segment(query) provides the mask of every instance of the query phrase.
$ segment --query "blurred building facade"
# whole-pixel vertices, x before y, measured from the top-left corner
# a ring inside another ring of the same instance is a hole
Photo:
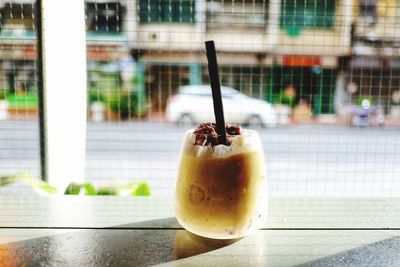
[[[88,90],[111,90],[117,88],[136,93],[149,101],[154,111],[163,111],[168,97],[175,92],[180,85],[208,83],[207,61],[204,52],[204,41],[215,40],[217,49],[221,83],[235,88],[249,95],[278,103],[287,86],[295,87],[296,102],[309,103],[314,115],[338,112],[342,106],[355,101],[357,96],[370,95],[377,104],[385,105],[387,113],[393,103],[391,95],[399,88],[400,44],[398,27],[400,10],[398,0],[324,0],[239,0],[91,0],[86,2],[86,12],[88,71]],[[30,0],[2,0],[0,4],[1,15],[0,30],[0,88],[13,92],[21,88],[25,90],[35,90],[36,50],[36,39],[34,17],[34,3]]]
[[[337,88],[337,93],[348,98],[341,101],[346,102],[358,103],[363,99],[369,99],[374,105],[378,105],[382,107],[387,115],[391,115],[399,118],[398,114],[399,99],[395,96],[400,95],[400,31],[398,30],[400,26],[400,5],[399,1],[393,0],[360,0],[358,5],[354,6],[354,20],[352,30],[352,57],[341,70],[339,80],[345,80],[344,86]]]
[[[272,0],[238,1],[234,0],[214,1],[178,1],[187,5],[179,11],[183,14],[169,14],[157,3],[163,1],[144,0],[133,6],[138,8],[139,17],[132,31],[137,34],[132,39],[132,49],[142,55],[141,59],[145,63],[148,76],[146,80],[147,91],[157,109],[164,109],[166,97],[173,92],[180,84],[207,83],[207,70],[204,52],[204,40],[214,40],[217,46],[221,80],[223,84],[229,85],[249,95],[278,103],[285,87],[292,85],[296,90],[296,102],[302,101],[310,103],[315,114],[334,112],[333,108],[336,72],[341,57],[351,56],[351,28],[353,20],[353,5],[351,1],[332,0],[324,1]]]
[[[34,16],[34,7],[30,1],[18,1],[18,3],[14,3],[7,1],[0,1],[0,9],[1,13],[0,20],[0,43],[1,47],[0,52],[0,89],[7,89],[12,92],[19,90],[35,90],[36,50],[36,40]]]

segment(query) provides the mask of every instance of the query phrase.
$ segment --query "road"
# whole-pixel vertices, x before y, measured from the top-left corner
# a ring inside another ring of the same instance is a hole
[[[269,189],[271,196],[330,196],[334,197],[357,196],[400,196],[400,128],[351,128],[339,126],[288,126],[269,129],[260,129],[260,133],[266,155],[269,178]],[[147,181],[152,188],[154,195],[173,195],[179,151],[185,129],[177,126],[164,123],[132,122],[123,122],[119,123],[89,123],[87,133],[86,180],[102,186],[112,179],[124,181]],[[35,177],[39,177],[39,160],[38,129],[36,121],[0,121],[0,175],[26,171]]]

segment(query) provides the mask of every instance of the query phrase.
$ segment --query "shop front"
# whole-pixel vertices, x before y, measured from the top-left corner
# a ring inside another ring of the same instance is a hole
[[[274,66],[273,73],[273,92],[271,101],[276,104],[285,104],[289,105],[293,108],[299,105],[308,106],[313,116],[317,116],[321,114],[330,114],[334,112],[333,103],[336,75],[336,57],[306,56],[289,56],[277,56],[277,65]]]

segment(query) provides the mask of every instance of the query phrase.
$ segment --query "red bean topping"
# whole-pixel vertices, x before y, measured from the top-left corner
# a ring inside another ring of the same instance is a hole
[[[209,145],[214,146],[218,144],[218,135],[216,131],[216,124],[214,123],[202,123],[194,130],[195,138],[195,144],[193,145],[207,146]],[[227,138],[227,145],[231,145],[233,141],[233,136],[235,135],[239,135],[241,134],[241,130],[239,126],[227,124],[226,126]]]

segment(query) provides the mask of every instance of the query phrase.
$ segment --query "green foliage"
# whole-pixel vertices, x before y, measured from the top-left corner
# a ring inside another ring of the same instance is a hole
[[[122,183],[114,181],[115,182],[110,182],[110,184],[106,186],[100,187],[96,190],[92,184],[88,183],[79,184],[77,183],[71,183],[67,188],[64,194],[67,195],[88,195],[92,196],[99,195],[108,195],[131,196],[151,196],[151,190],[149,186],[146,182],[128,183]]]
[[[275,95],[273,98],[272,104],[281,104],[291,106],[291,107],[294,106],[295,102],[295,98],[292,98],[282,93],[283,94]]]
[[[66,195],[81,195],[92,196],[101,195],[146,196],[151,196],[151,191],[150,186],[145,182],[139,182],[123,183],[116,181],[111,181],[108,186],[101,187],[97,189],[90,183],[70,183],[64,193]],[[19,173],[15,175],[4,176],[0,177],[0,186],[8,186],[15,183],[22,182],[29,186],[32,190],[40,195],[45,196],[54,195],[58,193],[57,188],[54,187],[43,181],[39,179],[33,178],[27,173]]]
[[[7,94],[7,90],[5,89],[0,89],[0,100],[6,99]]]
[[[119,114],[122,119],[127,119],[125,118],[131,117],[132,114],[134,114],[134,107],[135,103],[133,103],[129,93],[122,92],[118,92],[114,94],[113,94],[111,98],[110,99],[109,106],[110,110]]]
[[[105,97],[104,97],[103,93],[102,93],[98,90],[94,89],[90,89],[88,92],[88,103],[89,105],[94,102],[97,101],[103,102],[105,101]]]
[[[83,186],[86,195],[97,195],[97,193],[93,185],[89,183],[85,183]]]
[[[116,181],[112,181],[114,182],[110,182],[107,186],[101,187],[98,190],[98,195],[107,195],[138,196],[149,196],[151,195],[151,191],[150,187],[146,182],[132,183],[123,183]]]
[[[143,115],[145,112],[145,105],[137,92],[127,92],[119,90],[104,90],[90,89],[88,92],[88,104],[91,104],[95,101],[102,101],[109,110],[118,114],[120,119],[127,119],[130,117]]]
[[[21,93],[7,93],[6,95],[6,99],[8,100],[10,109],[11,108],[17,108],[21,109],[28,108],[34,108],[32,109],[38,108],[38,96],[36,91],[27,91],[29,92]]]
[[[83,190],[83,195],[89,195],[91,196],[96,195],[98,194],[93,185],[89,183],[80,184],[78,183],[73,183],[69,184],[65,192],[63,193],[66,195],[79,195],[81,194],[81,190]]]
[[[81,190],[81,186],[78,184],[74,183],[70,183],[66,189],[67,190],[63,193],[66,195],[79,195]]]
[[[151,191],[150,186],[146,183],[140,183],[132,193],[131,195],[136,196],[149,196],[151,195]]]
[[[118,113],[121,119],[126,119],[133,116],[138,116],[143,115],[144,111],[141,104],[139,100],[139,95],[134,92],[124,92],[119,90],[117,91],[110,92],[106,94],[105,93],[106,105],[111,111]]]
[[[57,188],[53,187],[47,183],[38,179],[33,178],[27,173],[19,173],[15,175],[5,176],[0,177],[0,186],[7,186],[18,182],[22,182],[26,184],[34,191],[40,195],[44,195],[45,196],[57,193]]]

